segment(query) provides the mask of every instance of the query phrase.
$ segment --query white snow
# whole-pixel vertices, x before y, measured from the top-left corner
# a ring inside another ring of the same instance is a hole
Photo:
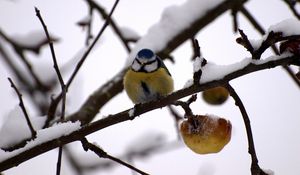
[[[193,85],[194,82],[193,79],[190,79],[185,83],[184,88],[188,88]]]
[[[194,62],[193,65],[193,69],[194,73],[199,71],[201,69],[201,65],[203,61],[204,58],[203,57],[199,58],[201,57],[196,57]]]
[[[289,53],[285,53],[279,56],[271,56],[265,59],[255,60],[249,57],[244,59],[239,62],[228,65],[218,65],[214,63],[210,62],[206,62],[208,63],[203,67],[202,68],[202,75],[200,79],[200,84],[206,83],[215,80],[219,80],[223,78],[227,75],[234,72],[242,69],[248,65],[252,63],[257,65],[266,63],[267,62],[281,59],[292,55]],[[188,80],[185,85],[184,88],[191,87],[189,86],[193,85],[193,80]]]
[[[45,32],[42,30],[36,30],[34,31],[30,31],[29,33],[21,35],[19,34],[14,34],[12,38],[13,40],[19,44],[27,46],[32,46],[32,47],[36,46],[42,42],[43,41],[47,40],[46,37]]]
[[[296,19],[294,19],[290,18],[292,19],[287,19],[280,22],[276,24],[270,26],[267,31],[265,35],[260,39],[249,39],[250,42],[254,49],[256,50],[260,47],[262,42],[267,38],[268,34],[272,31],[276,33],[277,32],[282,32],[283,36],[300,35],[300,21]]]
[[[260,39],[249,39],[249,41],[251,44],[254,50],[257,50],[259,48],[266,37],[267,36],[264,37]]]
[[[131,108],[133,109],[130,109],[128,113],[129,115],[129,117],[134,117],[135,109],[136,108]]]
[[[59,138],[59,137],[68,135],[73,132],[81,128],[80,123],[79,121],[73,123],[71,122],[59,123],[52,126],[52,127],[40,130],[37,131],[37,138],[28,142],[27,143],[25,147],[18,149],[12,152],[6,152],[2,150],[0,150],[0,162],[1,162],[7,159],[25,151],[35,146],[54,139]]]
[[[200,83],[202,83],[209,82],[209,81],[222,79],[224,76],[229,74],[235,71],[243,68],[251,62],[253,60],[250,58],[246,58],[239,62],[231,64],[232,65],[216,65],[215,63],[209,62],[203,67],[202,68],[202,74],[200,79]]]
[[[179,6],[172,6],[165,9],[159,22],[155,24],[148,30],[147,34],[143,37],[136,43],[135,47],[129,55],[126,62],[126,68],[130,65],[135,57],[138,51],[143,48],[148,48],[156,52],[161,51],[168,43],[172,38],[185,29],[190,27],[190,25],[198,19],[208,11],[224,1],[224,0],[205,1],[193,0],[188,0],[187,2]]]
[[[91,19],[91,16],[89,15],[87,15],[85,16],[77,22],[78,25],[83,26],[84,26],[90,23]]]
[[[31,138],[31,133],[28,125],[24,115],[20,107],[19,106],[15,106],[15,108],[9,112],[9,114],[5,116],[4,117],[2,125],[0,128],[0,146],[1,148],[5,148],[13,145],[27,138]],[[46,117],[30,117],[30,120],[35,130],[41,129],[45,121]]]
[[[140,36],[137,32],[130,28],[126,27],[121,27],[120,30],[124,38],[128,40],[137,40],[141,37]]]
[[[267,169],[262,169],[266,174],[271,175],[275,175],[275,172],[273,170]]]
[[[272,31],[275,32],[283,32],[283,36],[298,35],[300,35],[300,22],[299,20],[290,18],[282,21],[276,24],[269,27],[268,32],[268,33]]]

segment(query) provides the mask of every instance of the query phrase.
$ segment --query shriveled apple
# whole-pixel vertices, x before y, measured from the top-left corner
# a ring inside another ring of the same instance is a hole
[[[203,154],[216,153],[222,150],[226,144],[231,140],[231,134],[232,126],[229,120],[215,116],[209,115],[195,115],[189,117],[180,124],[180,131],[185,144],[194,152],[199,154]]]

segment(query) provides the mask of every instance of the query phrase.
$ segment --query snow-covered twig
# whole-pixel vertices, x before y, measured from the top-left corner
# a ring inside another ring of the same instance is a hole
[[[135,109],[134,116],[130,116],[129,113],[130,109],[123,111],[113,115],[110,115],[83,127],[78,130],[73,132],[66,136],[62,136],[57,138],[40,144],[32,147],[22,152],[9,156],[4,160],[0,164],[0,171],[3,171],[16,165],[26,161],[36,156],[53,149],[65,144],[76,141],[82,139],[82,137],[100,130],[102,129],[125,121],[132,120],[137,116],[155,109],[161,108],[172,103],[177,100],[182,98],[202,91],[214,87],[221,86],[236,78],[243,76],[250,73],[266,69],[274,68],[276,66],[293,64],[298,58],[297,56],[293,56],[285,54],[281,56],[273,56],[268,59],[256,61],[256,63],[250,62],[249,61],[247,65],[243,64],[239,67],[229,72],[224,73],[223,76],[218,79],[212,79],[198,85],[192,85],[177,91],[157,101],[152,101],[147,103],[139,104],[135,105]],[[248,58],[247,60],[253,60]]]
[[[198,84],[200,83],[200,79],[202,74],[202,67],[204,67],[207,63],[206,59],[203,57],[201,55],[200,47],[197,39],[194,39],[193,44],[194,56],[195,54],[194,63],[194,69],[193,80],[194,84]]]
[[[92,151],[96,154],[101,158],[104,158],[109,159],[116,162],[133,170],[137,172],[142,175],[148,175],[150,174],[146,173],[139,169],[119,159],[110,155],[102,149],[99,147],[89,142],[88,141],[86,138],[83,138],[81,141],[83,147],[85,151],[91,150]]]
[[[180,30],[172,31],[174,24],[167,21],[166,25],[166,20],[162,19],[156,24],[152,26],[148,33],[139,40],[135,47],[130,54],[128,58],[128,66],[137,50],[143,47],[150,47],[160,48],[153,50],[162,58],[166,58],[161,55],[168,55],[175,49],[187,40],[191,38],[203,28],[229,9],[235,1],[228,0],[221,2],[218,4],[213,3],[208,7],[203,4],[203,10],[201,11],[197,8],[194,9],[196,14],[192,13],[186,13],[185,9],[177,8],[169,12],[176,16],[172,17],[178,21],[177,17],[181,15],[186,15],[190,14],[192,19],[189,20],[190,23],[181,26]],[[96,115],[99,111],[106,103],[123,90],[123,77],[128,68],[127,66],[119,72],[110,80],[106,83],[100,87],[88,98],[79,111],[70,116],[71,121],[80,120],[84,124],[88,123],[93,120]],[[163,39],[156,36],[157,33],[168,34],[168,37]],[[201,7],[201,5],[196,5],[192,4],[193,7],[197,7]],[[159,31],[160,27],[164,27],[164,31]],[[193,1],[199,3],[206,3],[203,1]],[[244,4],[247,1],[241,0]],[[188,18],[187,16],[180,18]]]
[[[247,7],[242,6],[240,10],[241,12],[248,20],[253,26],[261,35],[265,35],[265,29],[263,29],[263,28],[253,16],[246,8]],[[295,75],[292,70],[289,66],[283,66],[284,70],[288,73],[295,83],[300,87],[300,82],[298,78]],[[273,51],[276,55],[279,55],[279,51],[275,44],[271,46],[271,47]],[[252,48],[249,45],[250,49]],[[248,44],[252,45],[249,43],[248,43]],[[239,32],[242,33],[244,32]],[[238,38],[237,41],[239,40]]]

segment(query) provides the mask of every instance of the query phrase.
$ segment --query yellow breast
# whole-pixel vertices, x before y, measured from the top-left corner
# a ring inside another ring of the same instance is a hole
[[[157,97],[161,96],[165,96],[172,92],[174,88],[173,81],[172,77],[170,76],[164,68],[159,68],[158,70],[150,73],[140,72],[136,72],[130,69],[127,72],[124,77],[124,87],[129,97],[135,104],[139,103],[143,103],[151,100],[155,100]],[[145,92],[145,91],[145,86],[150,90]]]

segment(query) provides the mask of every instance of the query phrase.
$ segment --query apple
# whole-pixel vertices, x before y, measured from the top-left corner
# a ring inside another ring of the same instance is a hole
[[[212,88],[204,91],[202,94],[202,96],[205,102],[212,105],[219,105],[224,103],[228,98],[229,94],[226,88],[220,86],[218,87]]]
[[[180,125],[180,132],[184,142],[186,146],[196,153],[200,154],[204,154],[215,153],[220,152],[224,147],[229,142],[231,138],[231,134],[232,126],[229,120],[215,116],[211,115],[193,115],[184,120]]]

